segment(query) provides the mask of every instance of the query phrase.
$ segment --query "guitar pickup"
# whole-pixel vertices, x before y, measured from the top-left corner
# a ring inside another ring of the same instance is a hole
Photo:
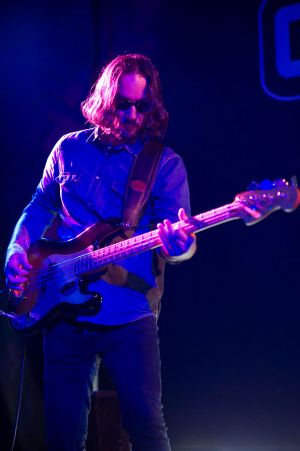
[[[77,285],[75,281],[72,281],[66,284],[60,289],[60,293],[64,295],[67,295],[75,291]]]

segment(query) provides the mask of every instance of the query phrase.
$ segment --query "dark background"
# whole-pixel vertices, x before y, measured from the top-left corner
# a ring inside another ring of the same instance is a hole
[[[299,152],[299,100],[287,101],[284,97],[300,95],[300,77],[280,79],[274,61],[273,21],[277,8],[297,3],[292,1],[222,0],[193,2],[96,0],[50,1],[3,4],[1,14],[1,116],[2,126],[0,175],[2,198],[1,233],[0,238],[2,267],[6,248],[15,223],[38,183],[47,156],[56,140],[64,133],[86,127],[79,108],[102,66],[119,53],[140,52],[149,55],[160,70],[164,96],[170,113],[170,125],[166,140],[184,159],[188,169],[193,215],[230,202],[254,180],[300,177]],[[300,438],[299,261],[299,210],[289,215],[281,211],[252,227],[246,227],[242,221],[228,223],[198,235],[198,252],[193,259],[180,265],[167,268],[165,293],[159,322],[160,328],[165,413],[174,450],[230,450],[300,449]],[[43,450],[42,372],[42,347],[40,335],[29,338],[23,402],[16,450]],[[19,382],[19,374],[24,338],[13,334],[3,317],[0,321],[0,449],[6,451],[11,441]],[[299,21],[293,23],[292,58],[298,59],[300,54]]]

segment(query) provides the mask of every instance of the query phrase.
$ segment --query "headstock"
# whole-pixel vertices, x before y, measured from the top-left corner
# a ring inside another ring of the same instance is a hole
[[[287,212],[291,212],[299,206],[300,202],[300,191],[297,186],[297,180],[295,176],[291,178],[290,183],[283,179],[276,180],[273,182],[269,180],[265,180],[260,183],[252,182],[249,187],[249,191],[244,192],[239,194],[235,197],[235,201],[238,205],[241,217],[247,225],[252,225],[263,219],[275,211],[281,209]]]

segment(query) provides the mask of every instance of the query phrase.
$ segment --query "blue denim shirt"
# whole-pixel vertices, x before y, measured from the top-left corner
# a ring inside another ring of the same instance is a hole
[[[109,147],[101,142],[97,135],[97,129],[88,129],[64,135],[54,147],[47,160],[42,178],[31,201],[26,207],[16,227],[14,237],[21,233],[23,223],[30,234],[30,244],[43,236],[53,221],[57,223],[56,232],[57,239],[62,240],[72,239],[94,223],[112,218],[122,218],[123,200],[130,168],[137,154],[142,146]],[[105,276],[90,283],[91,290],[101,293],[103,300],[100,312],[93,316],[78,318],[94,323],[109,325],[126,323],[150,315],[158,315],[163,288],[164,261],[156,249],[117,262],[112,269],[121,272],[122,283],[112,283],[113,278]],[[190,215],[189,193],[186,172],[182,159],[171,149],[165,146],[159,166],[156,179],[145,210],[135,233],[143,233],[155,227],[157,223],[167,218],[176,223],[179,208],[183,207]]]

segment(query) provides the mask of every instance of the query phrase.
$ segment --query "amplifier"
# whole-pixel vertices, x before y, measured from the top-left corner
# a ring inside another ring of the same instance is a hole
[[[86,451],[131,451],[131,447],[128,435],[122,425],[121,412],[120,413],[119,401],[116,392],[113,390],[97,390],[92,393],[91,400],[91,410],[89,414],[88,427],[88,433],[86,445]]]

